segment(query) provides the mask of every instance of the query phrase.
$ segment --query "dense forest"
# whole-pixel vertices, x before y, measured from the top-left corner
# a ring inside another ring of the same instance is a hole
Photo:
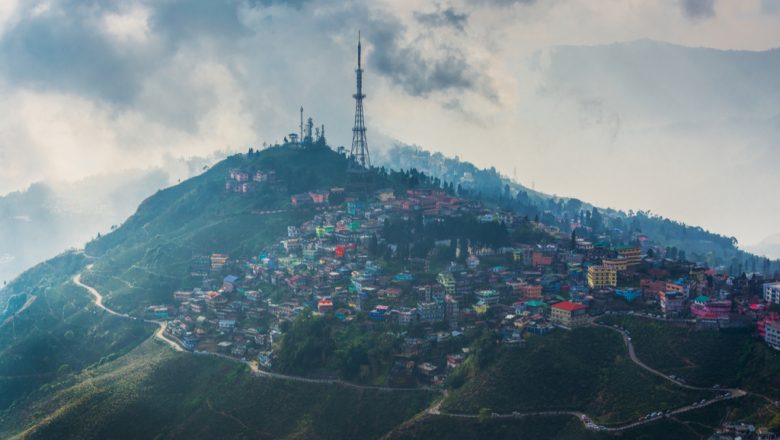
[[[541,193],[526,187],[499,173],[495,168],[481,169],[470,163],[436,153],[432,153],[415,146],[397,144],[377,155],[379,165],[391,169],[413,169],[456,194],[496,203],[503,208],[511,209],[567,233],[581,227],[586,228],[588,236],[594,238],[610,238],[624,244],[631,243],[637,235],[643,235],[666,249],[665,256],[675,259],[684,259],[724,269],[733,274],[759,272],[775,278],[780,277],[780,260],[771,260],[739,249],[736,238],[718,234],[646,211],[633,212],[599,208],[575,198],[562,198]]]

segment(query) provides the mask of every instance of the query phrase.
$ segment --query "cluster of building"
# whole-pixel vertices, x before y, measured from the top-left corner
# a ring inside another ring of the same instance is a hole
[[[307,310],[350,325],[354,322],[385,327],[395,334],[405,334],[409,328],[422,328],[423,337],[405,337],[399,347],[393,371],[437,384],[464,359],[464,352],[434,355],[434,345],[452,338],[468,337],[475,328],[491,328],[506,346],[521,346],[528,335],[544,335],[558,328],[569,329],[589,324],[590,316],[614,309],[641,309],[655,313],[658,318],[692,320],[717,326],[756,323],[769,344],[780,348],[780,323],[765,304],[780,302],[780,282],[764,286],[764,302],[745,294],[743,282],[716,270],[697,266],[687,262],[645,257],[652,244],[643,236],[635,237],[634,245],[611,245],[614,237],[590,234],[586,227],[578,229],[579,238],[572,242],[566,234],[516,214],[493,208],[434,189],[413,189],[397,195],[391,190],[376,190],[369,202],[347,199],[340,187],[291,196],[291,209],[314,207],[310,221],[288,226],[286,236],[249,258],[234,258],[218,253],[196,256],[191,261],[191,274],[201,280],[201,285],[189,291],[176,291],[170,305],[150,307],[147,313],[157,319],[169,319],[168,332],[187,349],[213,351],[244,359],[256,359],[263,368],[272,368],[275,348],[281,334],[281,324]],[[384,225],[389,222],[421,217],[425,225],[451,217],[469,217],[481,223],[498,222],[511,233],[518,226],[535,228],[553,238],[544,244],[509,242],[504,246],[464,245],[459,237],[437,237],[429,254],[423,257],[399,256],[399,245],[384,235]],[[243,184],[274,181],[273,171],[231,169],[226,183],[227,190],[245,192]],[[439,255],[454,247],[457,253],[445,262]]]
[[[276,174],[274,170],[245,170],[238,168],[233,168],[229,170],[228,177],[225,182],[225,190],[230,192],[243,193],[247,193],[255,191],[260,184],[273,183],[276,181]]]

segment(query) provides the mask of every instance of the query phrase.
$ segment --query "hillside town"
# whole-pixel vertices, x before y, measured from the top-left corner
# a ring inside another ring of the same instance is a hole
[[[501,344],[521,349],[527,337],[589,325],[597,315],[624,313],[670,322],[687,322],[704,331],[733,327],[750,327],[771,346],[780,350],[780,319],[776,310],[780,299],[780,282],[768,282],[758,273],[737,277],[666,255],[668,250],[636,232],[629,242],[618,242],[624,231],[603,232],[573,221],[571,236],[531,218],[456,196],[447,185],[442,188],[411,189],[399,194],[390,189],[373,191],[368,202],[345,196],[344,188],[330,188],[291,196],[288,209],[312,215],[306,223],[287,225],[287,234],[247,259],[219,253],[192,256],[190,273],[201,285],[191,290],[173,292],[170,303],[148,307],[147,318],[168,321],[166,332],[187,350],[214,353],[254,362],[264,370],[274,370],[275,351],[283,339],[285,324],[304,314],[324,317],[343,326],[366,326],[398,337],[388,384],[438,385],[468,356],[468,339],[482,328],[494,331]],[[255,185],[274,184],[274,170],[254,171],[231,169],[224,185],[227,192],[249,193]]]

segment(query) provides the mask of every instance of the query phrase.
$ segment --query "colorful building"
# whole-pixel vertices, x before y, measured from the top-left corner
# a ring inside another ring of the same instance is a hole
[[[587,323],[588,318],[587,311],[587,307],[581,304],[575,303],[568,301],[564,301],[552,305],[550,319],[552,323],[568,328],[572,328],[584,325]]]
[[[627,266],[630,267],[639,265],[641,262],[641,248],[638,246],[621,246],[614,249],[617,253],[620,258],[626,261]]]
[[[763,296],[765,301],[769,303],[780,304],[780,282],[776,282],[772,283],[765,283],[763,286]]]
[[[480,290],[475,293],[477,300],[488,306],[498,304],[500,299],[499,293],[495,290],[489,289],[491,290]]]
[[[731,312],[732,304],[731,300],[713,300],[706,296],[698,296],[690,307],[691,313],[697,318],[705,320],[728,320]]]
[[[604,258],[602,261],[603,266],[609,269],[615,270],[616,272],[623,271],[627,270],[628,266],[628,261],[622,258],[608,259]]]
[[[684,309],[684,298],[681,292],[672,290],[674,291],[661,291],[658,295],[660,307],[665,316],[670,317],[675,317],[681,315]]]
[[[589,288],[617,287],[617,271],[602,265],[588,266],[588,273],[587,277]]]
[[[317,307],[319,312],[323,314],[328,314],[332,312],[333,310],[333,301],[329,298],[323,298],[318,302],[318,306]]]
[[[633,302],[637,297],[643,296],[641,292],[635,289],[615,289],[615,295],[624,299],[628,302]]]
[[[780,321],[766,321],[764,325],[765,331],[764,339],[766,343],[776,350],[780,350]]]

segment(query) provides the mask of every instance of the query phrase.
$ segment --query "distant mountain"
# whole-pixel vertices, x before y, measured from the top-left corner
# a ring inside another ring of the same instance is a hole
[[[735,123],[752,118],[771,122],[779,116],[780,91],[776,79],[780,73],[780,49],[761,51],[736,51],[689,47],[649,40],[636,41],[595,46],[559,46],[538,52],[532,62],[532,66],[544,75],[544,83],[539,92],[550,96],[579,98],[585,105],[590,99],[593,112],[605,108],[637,121],[656,121],[678,127],[710,121],[730,121]]]
[[[146,170],[133,170],[117,172],[110,175],[94,176],[75,182],[38,182],[23,190],[0,196],[0,282],[9,281],[24,270],[71,247],[80,247],[99,233],[105,233],[128,217],[142,200],[159,189],[167,187],[178,179],[185,179],[201,171],[203,166],[213,162],[214,158],[182,160],[170,159],[165,167]]]
[[[764,256],[775,259],[780,259],[780,232],[767,237],[757,244],[750,246],[746,246],[746,250],[758,255]]]
[[[575,194],[585,200],[619,208],[646,209],[737,237],[743,242],[755,242],[776,231],[777,210],[768,205],[770,188],[780,187],[780,176],[773,165],[780,162],[780,92],[776,78],[780,77],[780,49],[753,51],[689,47],[647,40],[602,45],[553,47],[541,50],[527,60],[518,79],[519,100],[518,132],[528,139],[524,155],[511,158],[521,167],[550,168],[549,178],[535,178],[540,187],[555,187],[558,193]],[[495,149],[485,145],[485,157]],[[620,191],[609,190],[619,184]]]

